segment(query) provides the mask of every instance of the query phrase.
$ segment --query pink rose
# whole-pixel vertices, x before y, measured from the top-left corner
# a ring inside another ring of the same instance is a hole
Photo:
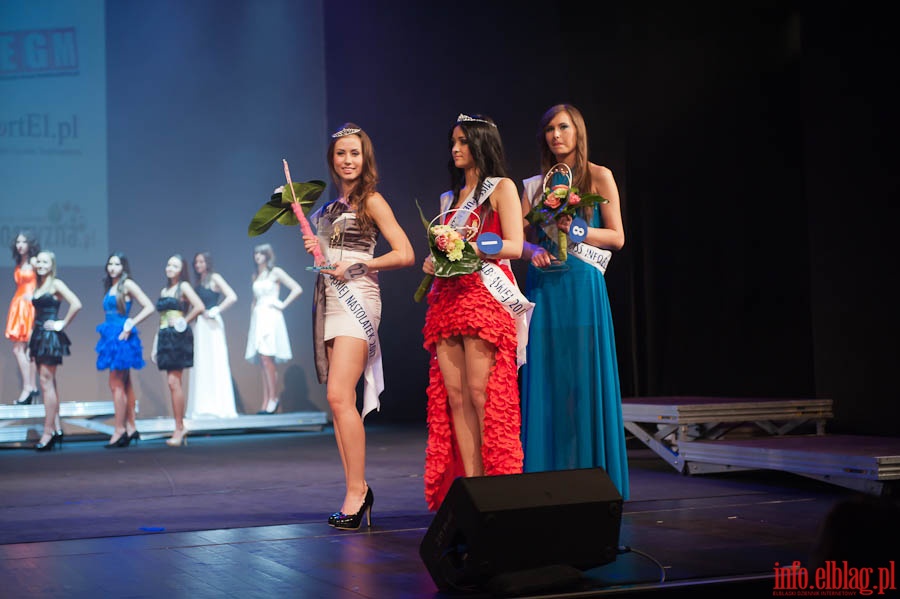
[[[552,194],[550,194],[545,198],[543,203],[546,207],[551,209],[555,209],[559,207],[561,203],[559,198]]]
[[[446,251],[449,245],[449,241],[446,235],[441,235],[435,238],[435,242],[436,246],[442,251]]]
[[[580,203],[581,199],[579,195],[573,192],[569,195],[568,204],[569,205],[577,205]]]

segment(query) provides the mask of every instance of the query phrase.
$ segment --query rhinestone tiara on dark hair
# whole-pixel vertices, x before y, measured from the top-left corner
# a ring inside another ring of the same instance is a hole
[[[456,121],[457,124],[464,122],[478,122],[487,124],[496,127],[498,126],[494,123],[487,120],[478,118],[474,118],[470,116],[463,113],[460,113],[457,118]]]

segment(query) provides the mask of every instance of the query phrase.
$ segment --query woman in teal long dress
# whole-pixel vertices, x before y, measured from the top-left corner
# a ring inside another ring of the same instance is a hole
[[[618,190],[611,170],[588,161],[587,138],[583,117],[575,107],[563,104],[551,107],[542,117],[538,134],[543,174],[560,162],[569,166],[572,174],[571,184],[583,193],[599,194],[608,201],[593,208],[580,208],[577,213],[588,225],[586,231],[574,231],[570,215],[553,222],[528,227],[530,238],[522,257],[530,261],[526,279],[526,297],[535,304],[530,324],[526,363],[522,370],[522,434],[525,472],[602,467],[626,501],[630,493],[614,327],[604,274],[611,253],[624,247],[624,236]],[[526,215],[543,196],[544,175],[538,175],[524,181],[523,211]],[[586,234],[582,242],[576,244],[567,238],[567,258],[560,262],[559,230],[569,235]]]

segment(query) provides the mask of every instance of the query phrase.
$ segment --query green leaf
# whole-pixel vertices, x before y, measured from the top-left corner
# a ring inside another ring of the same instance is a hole
[[[471,243],[466,242],[460,260],[454,261],[450,261],[444,253],[437,249],[432,245],[432,252],[435,262],[435,276],[440,277],[449,277],[473,273],[481,267],[481,260],[476,253],[474,248]]]
[[[248,227],[248,236],[252,237],[257,236],[269,230],[275,222],[285,226],[297,226],[299,222],[291,205],[295,197],[304,214],[308,215],[316,202],[324,191],[326,186],[325,181],[315,180],[304,182],[293,182],[290,188],[283,186],[280,192],[273,193],[270,198],[254,215]],[[293,189],[293,198],[290,190]]]
[[[601,204],[605,204],[610,201],[598,194],[586,194],[581,197],[581,205],[585,205],[588,204],[592,205]]]
[[[274,202],[270,201],[263,205],[252,218],[248,228],[248,236],[252,237],[257,236],[267,231],[275,222],[280,220],[285,214],[293,215],[290,207],[282,207],[279,202]],[[296,216],[294,220],[296,225]]]
[[[293,189],[293,197],[290,188],[285,185],[281,193],[281,203],[289,208],[294,199],[300,203],[304,214],[308,215],[315,203],[324,191],[326,185],[325,182],[318,180],[312,180],[307,182],[293,182],[291,186]]]
[[[418,202],[416,198],[415,202],[418,209],[419,215],[424,227],[428,232],[430,225],[430,221],[425,217],[422,209]]]

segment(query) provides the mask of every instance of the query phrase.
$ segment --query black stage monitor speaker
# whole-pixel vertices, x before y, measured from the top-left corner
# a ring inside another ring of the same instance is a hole
[[[552,566],[564,566],[584,570],[615,561],[618,550],[623,498],[602,467],[561,471],[464,478],[455,479],[420,545],[419,554],[439,590],[464,590],[481,587],[499,575]]]

